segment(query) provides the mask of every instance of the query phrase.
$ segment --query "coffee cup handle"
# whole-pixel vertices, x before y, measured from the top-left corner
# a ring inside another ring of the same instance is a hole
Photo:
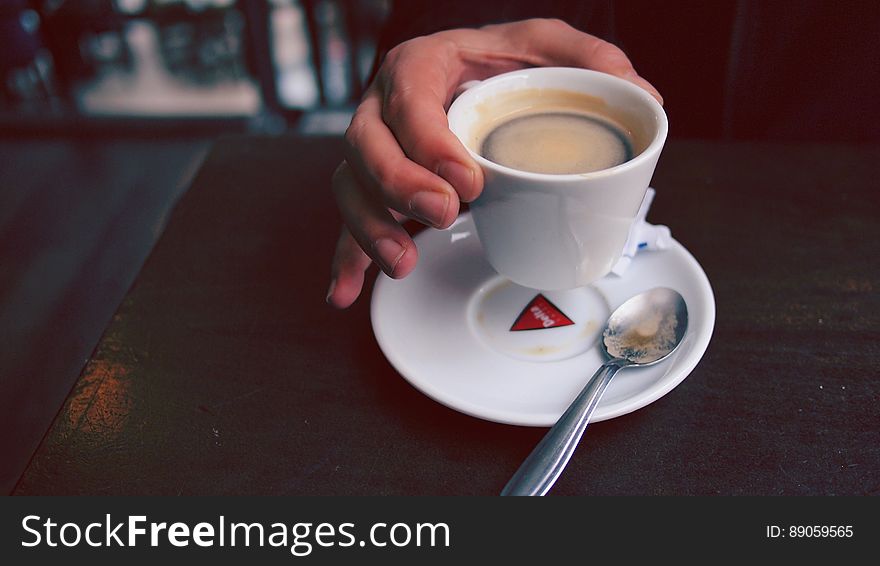
[[[482,81],[478,80],[470,80],[472,81],[467,81],[461,84],[457,87],[453,96],[457,97],[466,91],[482,83]]]

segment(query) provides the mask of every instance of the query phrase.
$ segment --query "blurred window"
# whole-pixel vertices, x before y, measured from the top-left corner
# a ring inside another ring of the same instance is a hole
[[[0,77],[0,113],[25,117],[32,115],[45,121],[47,112],[99,117],[201,117],[205,116],[252,117],[274,112],[290,118],[309,110],[351,108],[360,95],[373,63],[379,31],[390,8],[389,0],[1,0],[0,6]]]

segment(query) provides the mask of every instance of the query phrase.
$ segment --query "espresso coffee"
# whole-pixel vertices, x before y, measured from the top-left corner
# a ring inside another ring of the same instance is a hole
[[[628,161],[644,151],[651,141],[652,133],[644,121],[635,119],[630,111],[609,105],[603,98],[567,90],[529,88],[489,97],[474,106],[475,121],[465,140],[471,149],[492,162],[521,171],[548,174],[582,174],[607,169]]]
[[[625,132],[600,116],[568,111],[536,112],[516,116],[495,126],[483,138],[479,153],[489,160],[504,166],[523,171],[546,174],[581,174],[610,168],[625,162],[633,157],[633,148]]]

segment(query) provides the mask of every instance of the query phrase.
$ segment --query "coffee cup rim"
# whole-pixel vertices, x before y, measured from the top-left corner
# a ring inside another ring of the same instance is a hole
[[[475,81],[453,100],[446,115],[454,118],[455,106],[460,100],[474,97],[479,90],[485,88],[492,83],[522,77],[548,75],[563,73],[573,73],[592,77],[596,80],[610,82],[636,96],[652,110],[657,127],[651,140],[644,150],[625,162],[608,168],[584,173],[564,174],[541,173],[519,170],[496,163],[484,157],[460,140],[473,159],[484,168],[520,178],[545,182],[563,182],[580,181],[615,175],[640,166],[642,162],[653,157],[661,151],[668,134],[668,119],[662,105],[646,90],[622,78],[603,72],[575,67],[534,67],[498,74],[481,81]],[[571,88],[575,92],[583,92],[583,89]],[[455,132],[450,122],[450,129]]]

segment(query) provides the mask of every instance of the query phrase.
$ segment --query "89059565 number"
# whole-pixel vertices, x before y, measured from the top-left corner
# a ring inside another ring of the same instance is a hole
[[[853,526],[804,525],[788,527],[788,536],[794,538],[851,538],[853,535]]]

